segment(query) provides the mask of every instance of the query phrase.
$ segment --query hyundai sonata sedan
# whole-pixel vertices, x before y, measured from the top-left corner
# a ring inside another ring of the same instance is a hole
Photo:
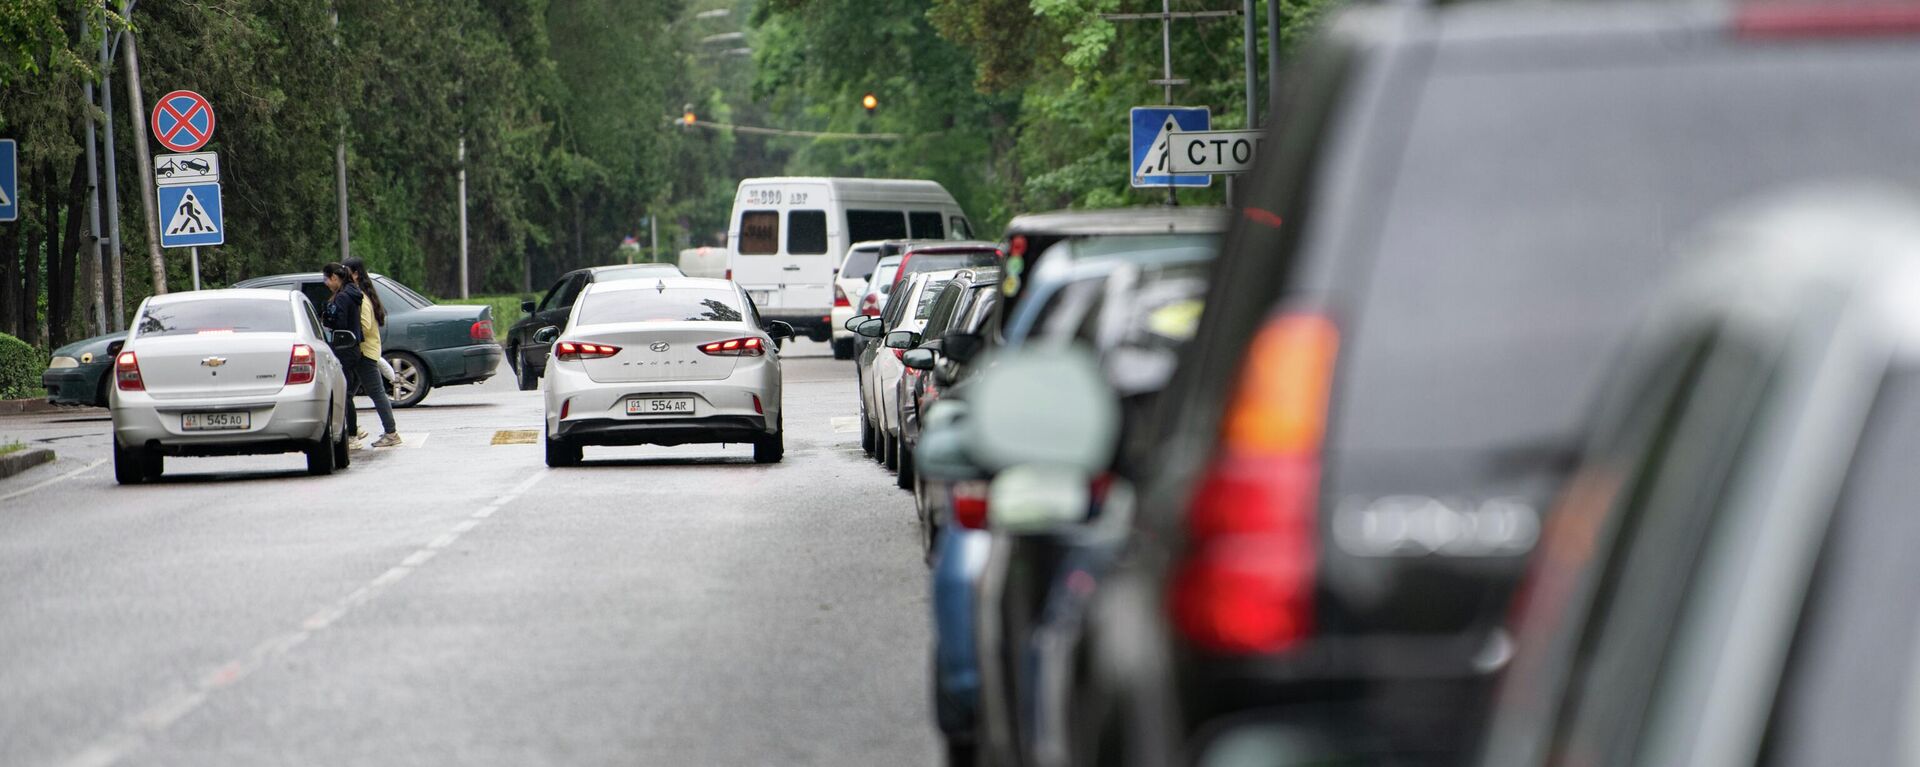
[[[536,332],[536,342],[551,344],[552,354],[545,378],[546,462],[555,467],[578,464],[585,445],[676,445],[692,443],[744,443],[753,445],[756,463],[773,463],[782,459],[781,376],[776,340],[792,337],[793,329],[784,322],[763,322],[746,293],[727,279],[660,278],[590,284],[569,315],[565,328],[549,326]]]
[[[347,406],[345,377],[312,304],[301,293],[282,290],[229,289],[162,295],[141,302],[126,341],[110,348],[114,358],[109,404],[114,430],[115,476],[121,484],[136,484],[160,477],[166,456],[207,456],[303,452],[311,475],[326,475],[349,462],[344,420]]]

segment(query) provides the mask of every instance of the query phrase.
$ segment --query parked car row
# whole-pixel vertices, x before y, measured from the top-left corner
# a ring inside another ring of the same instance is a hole
[[[1920,17],[1872,6],[1479,3],[1358,6],[1335,11],[1279,92],[1268,142],[1237,209],[1056,213],[1010,223],[999,269],[910,273],[882,316],[847,321],[860,338],[863,444],[913,488],[932,553],[937,717],[952,762],[1002,765],[1159,764],[1803,764],[1908,762],[1916,622],[1889,586],[1911,576],[1897,458],[1913,430],[1905,390],[1920,253],[1920,132]],[[960,293],[989,280],[1000,286],[982,315]]]

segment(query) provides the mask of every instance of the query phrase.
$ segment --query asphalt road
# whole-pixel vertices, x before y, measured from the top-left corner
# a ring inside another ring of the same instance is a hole
[[[851,364],[830,360],[822,344],[798,343],[784,359],[787,456],[778,466],[753,465],[750,446],[588,449],[583,467],[547,470],[538,444],[493,444],[503,432],[540,429],[540,393],[516,391],[505,372],[484,385],[443,389],[398,416],[404,447],[356,452],[352,469],[328,478],[305,477],[300,456],[171,459],[159,485],[122,488],[113,483],[104,410],[0,417],[0,439],[55,446],[60,460],[0,482],[0,765],[502,764],[912,765],[938,761],[928,701],[928,593],[910,498],[859,451]]]

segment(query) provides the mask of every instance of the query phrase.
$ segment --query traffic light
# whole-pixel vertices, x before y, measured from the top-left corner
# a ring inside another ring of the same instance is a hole
[[[695,125],[697,120],[696,114],[693,110],[693,105],[689,103],[683,107],[682,123],[683,127],[691,127]]]
[[[878,98],[871,92],[867,92],[863,97],[861,102],[868,115],[871,116],[875,113],[878,105]]]

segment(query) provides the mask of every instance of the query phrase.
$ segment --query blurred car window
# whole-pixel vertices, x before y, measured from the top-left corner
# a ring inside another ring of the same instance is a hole
[[[745,316],[738,302],[738,296],[734,291],[713,289],[683,288],[669,290],[621,290],[589,293],[580,309],[576,324],[583,325],[640,322],[711,321],[724,322],[741,322]]]
[[[244,333],[255,332],[288,333],[294,330],[293,316],[285,299],[222,298],[168,302],[147,307],[137,322],[137,337],[155,337],[223,333]]]

